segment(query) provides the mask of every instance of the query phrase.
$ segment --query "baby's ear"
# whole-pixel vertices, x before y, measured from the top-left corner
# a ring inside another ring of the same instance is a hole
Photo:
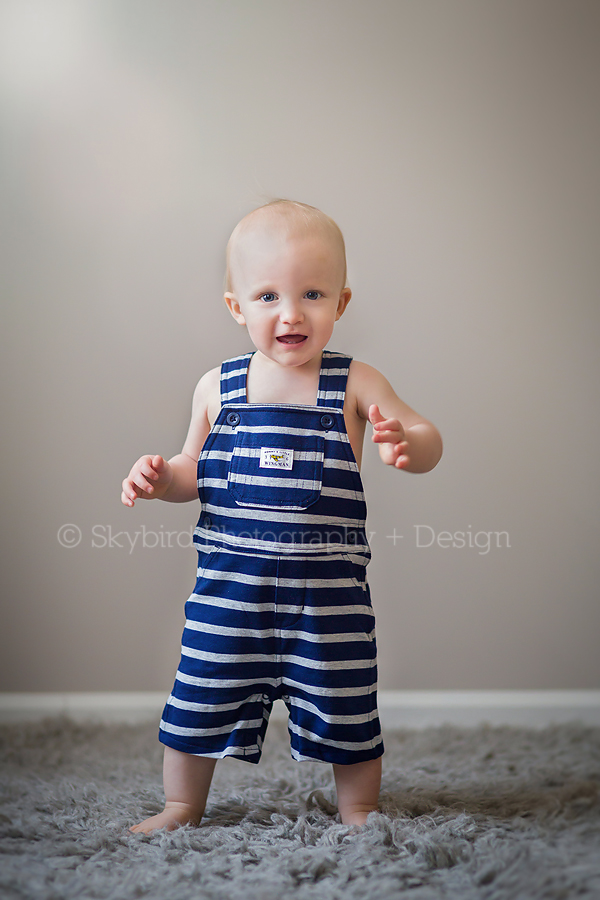
[[[245,325],[245,319],[241,312],[240,304],[232,292],[226,292],[224,295],[224,300],[231,314],[239,325]]]
[[[336,321],[341,317],[345,310],[351,298],[352,294],[351,289],[346,287],[341,291],[336,312]]]

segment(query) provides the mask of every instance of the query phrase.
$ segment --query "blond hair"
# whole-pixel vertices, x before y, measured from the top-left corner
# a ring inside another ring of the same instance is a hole
[[[234,229],[229,239],[226,250],[226,268],[225,287],[226,291],[232,291],[231,264],[232,251],[238,239],[250,230],[257,217],[262,218],[267,216],[277,223],[277,227],[286,235],[295,234],[299,232],[308,234],[317,230],[330,237],[337,246],[343,263],[343,286],[346,286],[347,270],[346,265],[345,242],[340,228],[333,219],[317,208],[300,202],[284,199],[276,199],[255,209],[240,220]]]

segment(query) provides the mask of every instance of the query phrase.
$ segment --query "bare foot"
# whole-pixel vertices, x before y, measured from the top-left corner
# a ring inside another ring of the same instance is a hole
[[[358,811],[347,813],[341,816],[342,824],[346,825],[363,826],[366,822],[370,812],[375,811],[373,809],[362,811]]]
[[[188,823],[197,824],[202,816],[197,815],[189,805],[167,803],[164,810],[160,814],[153,816],[134,826],[129,829],[132,833],[140,833],[149,834],[157,830],[164,828],[170,831]]]

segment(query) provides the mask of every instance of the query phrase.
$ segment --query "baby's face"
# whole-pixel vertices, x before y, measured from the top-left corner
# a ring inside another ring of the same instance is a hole
[[[241,236],[232,251],[230,263],[232,291],[225,294],[226,303],[238,323],[246,325],[251,339],[258,351],[284,366],[300,366],[319,355],[330,339],[335,322],[342,314],[351,296],[350,290],[344,287],[344,260],[333,238],[322,231],[285,233],[267,224],[253,229]]]

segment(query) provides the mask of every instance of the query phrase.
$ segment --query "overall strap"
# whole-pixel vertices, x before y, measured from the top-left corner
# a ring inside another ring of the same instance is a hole
[[[323,352],[317,400],[317,405],[322,406],[343,409],[347,381],[349,369],[352,358],[344,354],[327,350]]]
[[[221,364],[220,384],[221,404],[224,405],[230,402],[241,403],[247,403],[246,392],[246,380],[249,363],[252,353],[248,353],[225,361]]]

